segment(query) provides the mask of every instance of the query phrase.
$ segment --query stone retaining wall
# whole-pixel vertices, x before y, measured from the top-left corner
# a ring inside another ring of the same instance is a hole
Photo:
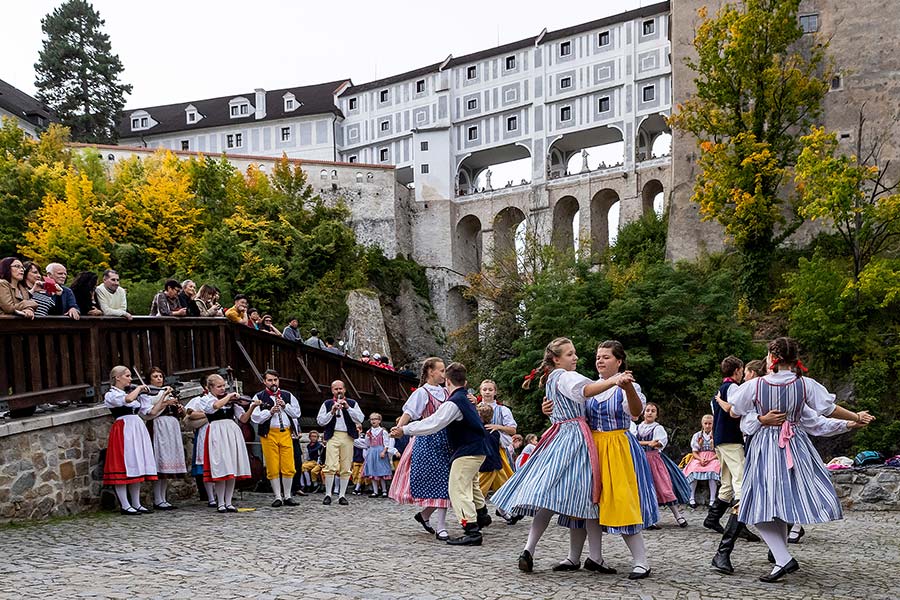
[[[872,511],[887,510],[900,510],[900,469],[882,466],[864,468],[859,470],[831,472],[831,478],[843,506],[848,509]]]

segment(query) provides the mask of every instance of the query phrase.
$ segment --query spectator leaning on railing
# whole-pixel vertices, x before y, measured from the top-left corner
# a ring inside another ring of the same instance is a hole
[[[299,321],[297,317],[290,317],[288,325],[283,329],[282,336],[289,341],[299,342],[302,341],[299,330]]]
[[[222,307],[218,304],[218,293],[215,287],[204,283],[200,288],[197,294],[194,298],[200,317],[223,317]]]
[[[53,295],[62,291],[57,288],[55,282],[45,283],[40,266],[31,261],[25,261],[23,264],[25,272],[25,277],[22,283],[20,283],[20,289],[27,293],[29,298],[37,302],[38,306],[34,311],[35,317],[43,317],[48,315],[55,304]]]
[[[249,318],[247,313],[248,307],[248,302],[247,297],[243,294],[237,294],[234,298],[234,306],[225,312],[225,316],[229,321],[246,325],[249,323]]]
[[[96,297],[102,311],[105,316],[120,316],[129,320],[133,317],[127,310],[127,305],[126,290],[119,285],[119,276],[117,272],[111,269],[107,269],[103,274],[103,283],[97,287],[95,291]]]
[[[65,266],[59,263],[50,263],[46,268],[47,275],[52,278],[61,290],[61,294],[53,296],[55,303],[54,307],[50,310],[49,314],[57,316],[61,315],[65,315],[75,320],[80,319],[80,312],[74,295],[71,289],[65,286],[67,279],[67,270]]]
[[[197,303],[195,299],[197,292],[196,283],[192,280],[188,279],[181,283],[182,290],[178,295],[178,302],[181,307],[186,309],[186,316],[191,317],[200,317],[200,311]]]
[[[98,316],[103,314],[99,304],[97,301],[95,291],[98,281],[97,275],[93,272],[86,271],[78,274],[71,287],[73,293],[80,311],[82,315]]]
[[[29,298],[27,292],[23,291],[19,284],[24,280],[25,269],[23,264],[18,258],[8,257],[0,261],[0,311],[4,314],[23,316],[30,319],[34,319],[34,312],[38,305],[35,301]]]
[[[179,302],[178,296],[182,289],[181,285],[175,279],[168,279],[164,285],[164,290],[156,294],[151,304],[149,316],[172,316],[179,317],[186,316],[187,312],[187,308],[182,307]]]

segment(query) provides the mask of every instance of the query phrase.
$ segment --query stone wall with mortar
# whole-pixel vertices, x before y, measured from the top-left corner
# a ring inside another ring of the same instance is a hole
[[[864,468],[859,470],[836,471],[831,473],[831,478],[843,506],[847,509],[872,511],[889,510],[900,510],[900,469],[882,466]]]

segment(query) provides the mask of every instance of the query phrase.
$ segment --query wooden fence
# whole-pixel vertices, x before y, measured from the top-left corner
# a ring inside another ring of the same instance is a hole
[[[279,372],[283,388],[299,396],[304,417],[313,416],[326,396],[330,395],[330,382],[339,379],[345,382],[348,397],[360,400],[364,412],[379,411],[388,419],[397,416],[416,383],[414,378],[364,364],[352,359],[290,341],[217,318],[136,317],[131,320],[109,317],[84,317],[77,322],[64,317],[49,317],[32,320],[0,316],[0,397],[18,414],[28,413],[39,404],[63,401],[99,400],[107,387],[110,371],[115,365],[136,366],[145,377],[152,366],[159,366],[168,375],[184,379],[195,379],[230,366],[248,396],[261,388],[247,358],[262,372],[272,367]]]

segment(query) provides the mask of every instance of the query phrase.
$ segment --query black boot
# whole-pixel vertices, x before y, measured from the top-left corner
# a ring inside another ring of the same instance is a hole
[[[490,515],[486,506],[476,509],[477,519],[477,524],[479,528],[483,528],[488,526],[492,524],[492,519]]]
[[[712,506],[710,506],[708,514],[703,523],[704,527],[711,529],[719,533],[724,533],[724,529],[721,524],[720,521],[725,512],[729,508],[730,503],[717,498],[715,502]]]
[[[738,517],[734,514],[731,514],[727,523],[716,554],[712,560],[712,566],[719,571],[726,574],[733,574],[734,570],[730,558],[732,552],[736,541],[740,535],[740,531],[744,529],[744,525],[738,521]]]
[[[471,545],[480,546],[482,543],[482,535],[477,523],[467,523],[464,528],[464,535],[457,538],[451,538],[446,542],[450,545]]]

